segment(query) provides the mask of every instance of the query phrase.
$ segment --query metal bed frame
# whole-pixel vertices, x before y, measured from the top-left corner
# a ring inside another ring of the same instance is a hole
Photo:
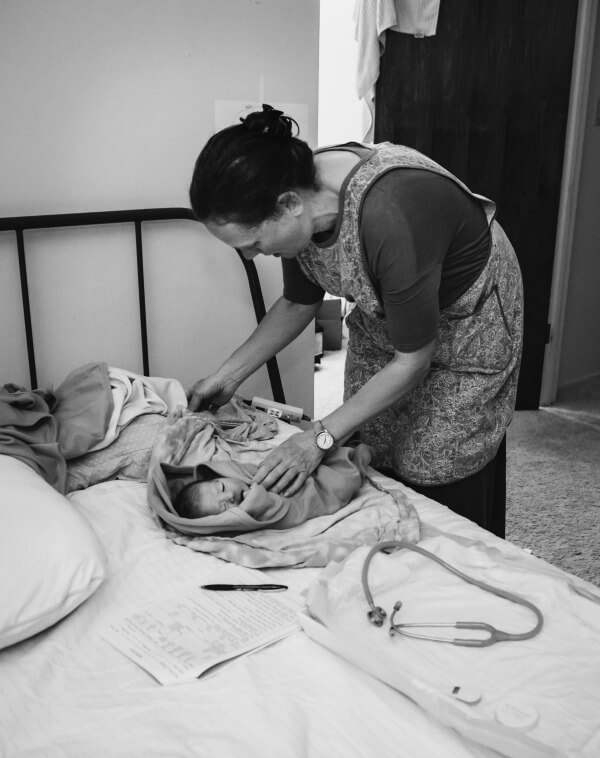
[[[150,375],[147,332],[142,231],[142,222],[149,221],[187,220],[199,223],[190,209],[184,208],[164,208],[46,215],[0,218],[0,232],[14,231],[16,235],[21,289],[31,389],[37,388],[37,375],[26,263],[25,240],[25,231],[40,229],[125,223],[133,223],[135,231],[138,289],[143,368],[144,375]],[[254,262],[243,257],[240,250],[236,249],[239,258],[243,264],[247,277],[257,322],[261,321],[266,312],[260,281]],[[266,363],[274,401],[285,403],[285,398],[277,361],[275,356]]]

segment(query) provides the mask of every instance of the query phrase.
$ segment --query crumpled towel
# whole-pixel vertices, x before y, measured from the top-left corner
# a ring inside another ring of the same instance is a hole
[[[52,393],[45,394],[37,391],[30,391],[13,384],[0,386],[0,454],[12,456],[26,463],[38,473],[52,486],[63,495],[65,491],[66,471],[66,462],[60,450],[58,439],[58,424],[51,412],[55,399]]]
[[[266,440],[271,439],[278,433],[278,423],[276,419],[262,411],[244,405],[239,396],[234,396],[228,403],[218,410],[215,419],[221,432],[221,436],[229,442],[240,442],[254,440]]]
[[[271,446],[266,441],[275,437],[278,431],[278,423],[276,419],[257,409],[244,407],[239,399],[234,397],[231,401],[218,410],[216,414],[206,411],[194,413],[182,406],[169,414],[165,428],[155,443],[150,462],[150,469],[161,463],[169,463],[173,465],[194,465],[214,460],[234,460],[242,462],[255,462],[257,454],[270,450]]]

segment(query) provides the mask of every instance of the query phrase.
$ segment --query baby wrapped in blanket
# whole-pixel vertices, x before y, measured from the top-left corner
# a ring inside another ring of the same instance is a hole
[[[215,461],[194,466],[175,466],[163,463],[161,467],[172,505],[172,512],[158,514],[169,524],[185,534],[220,534],[228,532],[248,532],[260,529],[288,529],[315,517],[332,514],[346,505],[360,491],[371,455],[370,450],[363,444],[354,448],[342,447],[328,454],[313,474],[295,495],[288,497],[267,490],[261,485],[252,484],[252,478],[259,464],[230,461]]]
[[[415,511],[401,491],[388,491],[377,485],[367,473],[371,455],[368,446],[341,447],[330,452],[295,495],[288,497],[266,490],[262,485],[252,484],[252,478],[266,452],[273,446],[260,418],[255,419],[259,433],[254,439],[231,438],[223,423],[222,408],[212,421],[209,414],[195,414],[180,408],[170,419],[153,449],[148,479],[148,504],[165,527],[168,536],[178,544],[250,567],[287,566],[321,566],[344,557],[357,546],[394,538],[416,541],[419,537],[419,522]],[[204,496],[206,488],[212,490],[207,500]],[[278,422],[267,416],[269,423]]]

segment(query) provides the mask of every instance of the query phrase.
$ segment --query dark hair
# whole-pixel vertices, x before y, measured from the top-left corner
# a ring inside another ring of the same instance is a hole
[[[263,110],[250,113],[238,124],[220,130],[209,139],[196,161],[190,188],[191,207],[199,221],[211,219],[220,222],[236,222],[253,226],[274,216],[277,210],[277,199],[283,192],[294,189],[316,189],[316,175],[312,151],[307,143],[293,135],[293,125],[298,126],[295,120],[264,103]]]

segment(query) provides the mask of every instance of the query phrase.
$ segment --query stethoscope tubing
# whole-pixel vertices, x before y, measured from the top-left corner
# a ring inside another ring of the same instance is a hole
[[[394,617],[402,605],[399,601],[394,607],[390,620],[390,635],[396,633],[428,640],[473,647],[484,647],[503,641],[519,641],[529,639],[537,635],[542,628],[544,620],[541,611],[530,601],[514,593],[493,586],[469,576],[434,554],[416,545],[398,540],[389,540],[378,543],[371,548],[364,561],[361,576],[362,585],[369,606],[368,619],[377,626],[382,626],[384,619],[387,615],[383,609],[375,605],[368,581],[368,571],[373,558],[377,553],[388,550],[408,549],[432,560],[468,583],[495,595],[527,608],[533,612],[536,617],[536,624],[532,629],[522,633],[511,633],[500,630],[486,622],[468,621],[459,621],[452,623],[410,623],[394,624]],[[460,638],[448,639],[415,634],[403,630],[410,627],[417,628],[442,627],[485,631],[489,637],[476,639]]]

